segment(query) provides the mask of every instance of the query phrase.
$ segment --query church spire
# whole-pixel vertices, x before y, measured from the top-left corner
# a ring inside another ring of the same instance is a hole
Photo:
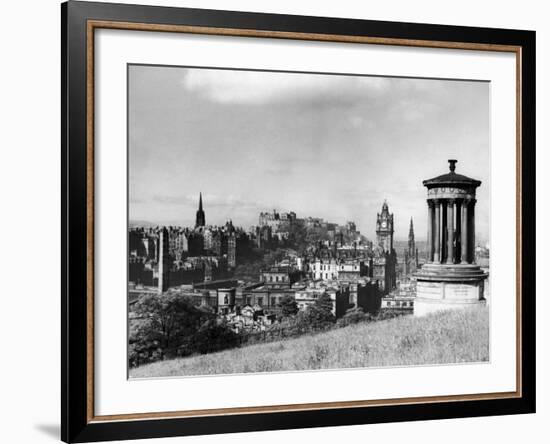
[[[413,219],[411,216],[410,223],[408,239],[408,252],[410,256],[414,255],[416,250],[414,234]]]
[[[196,222],[195,226],[196,228],[205,226],[205,212],[203,211],[202,192],[200,192],[199,199],[199,207],[197,212],[196,213]]]

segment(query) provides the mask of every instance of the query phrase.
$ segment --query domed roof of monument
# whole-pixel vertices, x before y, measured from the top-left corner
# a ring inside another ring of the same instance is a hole
[[[423,185],[429,188],[447,186],[470,187],[478,187],[481,183],[481,181],[459,174],[455,172],[457,160],[453,159],[448,159],[450,172],[427,180],[423,180]]]

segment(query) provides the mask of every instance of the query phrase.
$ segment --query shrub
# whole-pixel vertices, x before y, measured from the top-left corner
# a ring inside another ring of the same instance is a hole
[[[372,320],[380,321],[390,319],[392,319],[399,316],[403,316],[403,313],[400,312],[395,310],[380,310],[375,316]]]
[[[352,308],[347,310],[345,314],[342,318],[338,319],[337,324],[338,327],[344,327],[353,324],[366,321],[371,319],[370,315],[364,313],[363,309],[360,307]]]
[[[296,315],[297,314],[299,309],[294,297],[290,296],[291,295],[286,295],[281,301],[280,305],[282,310],[282,313],[283,317],[287,317]]]
[[[193,350],[203,354],[209,353],[235,347],[239,345],[240,342],[239,335],[232,331],[225,322],[219,323],[215,319],[204,322],[192,338],[192,346]]]

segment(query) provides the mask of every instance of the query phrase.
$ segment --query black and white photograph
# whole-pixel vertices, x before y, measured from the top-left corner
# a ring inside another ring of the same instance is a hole
[[[550,264],[549,191],[550,137],[550,30],[544,2],[463,1],[452,6],[436,0],[379,2],[291,0],[31,0],[4,4],[2,28],[2,209],[2,310],[1,441],[10,444],[121,442],[204,444],[356,444],[458,444],[546,442],[550,417],[550,350],[543,338],[550,337],[545,273]]]
[[[130,378],[171,377],[489,362],[491,161],[490,156],[490,82],[474,80],[391,77],[327,73],[270,71],[129,64],[128,69],[128,370]]]

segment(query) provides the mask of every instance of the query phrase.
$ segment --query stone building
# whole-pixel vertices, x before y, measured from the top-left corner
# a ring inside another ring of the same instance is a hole
[[[263,284],[261,285],[242,290],[242,302],[243,306],[257,307],[267,313],[278,313],[282,310],[280,305],[284,298],[289,297],[295,298],[296,288],[284,285],[273,285]]]
[[[218,314],[227,314],[235,309],[236,301],[236,288],[235,287],[231,288],[221,288],[217,289],[217,294]]]
[[[269,226],[266,225],[262,226],[256,226],[253,230],[253,234],[255,239],[255,243],[257,248],[268,248],[272,245],[273,237],[273,229]]]
[[[427,262],[416,275],[417,283],[417,296],[414,306],[415,315],[422,315],[429,312],[445,309],[484,305],[484,283],[488,276],[475,262],[475,217],[476,189],[481,185],[480,181],[455,173],[457,160],[451,159],[448,173],[422,182],[428,191],[428,253]]]
[[[229,267],[234,268],[235,268],[237,260],[236,257],[236,237],[234,231],[226,236],[227,248],[227,262]]]
[[[416,294],[416,282],[412,279],[407,282],[401,282],[399,288],[393,291],[393,292],[382,299],[380,307],[382,311],[396,311],[402,313],[413,313]]]
[[[394,226],[394,221],[393,214],[390,214],[388,205],[386,201],[384,201],[381,213],[377,213],[376,232],[377,245],[382,247],[384,251],[388,251],[391,252],[394,248],[393,244]]]
[[[376,246],[373,250],[374,257],[373,260],[373,269],[372,273],[373,279],[378,280],[380,288],[385,295],[396,287],[397,279],[397,255],[394,248],[393,238],[394,232],[394,217],[389,211],[388,203],[384,200],[381,213],[377,213],[376,234]]]
[[[309,271],[312,278],[318,280],[334,280],[338,278],[338,271],[339,261],[334,258],[330,258],[324,259],[318,258],[309,263]]]
[[[169,254],[176,260],[182,260],[188,252],[188,242],[187,235],[184,229],[178,228],[174,228],[170,227],[169,232]]]
[[[350,306],[350,286],[345,284],[333,285],[332,283],[320,282],[312,282],[306,287],[295,291],[295,300],[298,306],[299,310],[304,310],[308,307],[315,304],[318,299],[323,295],[328,295],[332,303],[332,312],[335,317],[338,318],[342,317]]]
[[[348,259],[326,258],[316,258],[308,263],[308,270],[311,278],[317,280],[355,280],[370,275],[370,270],[372,266],[372,262],[367,263],[366,259]]]
[[[285,287],[289,288],[296,282],[300,279],[301,273],[297,270],[289,266],[276,266],[276,265],[264,270],[262,270],[260,274],[260,280],[263,284],[274,286]]]
[[[188,256],[200,256],[205,254],[204,241],[204,237],[202,232],[196,230],[189,233],[187,237],[188,251]]]
[[[284,213],[278,213],[275,209],[271,213],[267,212],[261,212],[259,216],[259,226],[263,227],[267,226],[273,229],[278,229],[280,225],[286,223],[291,224],[296,221],[296,213],[292,212]]]

